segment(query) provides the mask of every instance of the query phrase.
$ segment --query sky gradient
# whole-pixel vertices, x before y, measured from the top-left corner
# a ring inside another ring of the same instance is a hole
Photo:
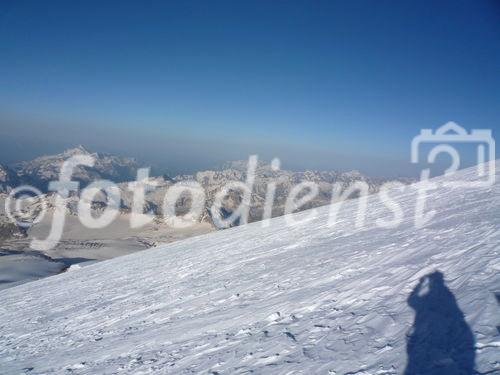
[[[0,162],[11,162],[81,144],[95,151],[111,152],[138,157],[145,162],[175,173],[207,168],[227,160],[246,158],[256,152],[264,159],[280,157],[287,168],[357,169],[372,175],[412,175],[415,170],[410,165],[410,141],[423,128],[436,128],[451,119],[466,128],[490,128],[497,137],[500,131],[500,3],[494,0],[474,1],[380,1],[205,2],[199,1],[173,2],[155,1],[133,2],[3,1],[0,12]]]

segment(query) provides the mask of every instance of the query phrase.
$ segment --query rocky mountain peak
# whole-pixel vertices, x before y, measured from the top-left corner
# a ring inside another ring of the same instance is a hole
[[[70,148],[62,152],[64,153],[60,154],[65,157],[70,157],[76,155],[91,155],[92,153],[82,145],[79,145],[73,148]]]

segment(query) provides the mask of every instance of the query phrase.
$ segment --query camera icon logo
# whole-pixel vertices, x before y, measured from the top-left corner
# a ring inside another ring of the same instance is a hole
[[[457,149],[450,144],[471,144],[476,146],[476,170],[478,178],[471,181],[467,180],[458,181],[450,179],[446,179],[443,183],[444,186],[473,188],[490,187],[495,183],[495,142],[490,129],[472,129],[469,134],[465,129],[454,122],[448,122],[436,130],[434,133],[432,129],[422,129],[420,134],[413,138],[411,146],[411,163],[419,163],[419,149],[422,144],[436,144],[427,155],[427,163],[432,164],[436,161],[437,156],[442,153],[446,153],[452,158],[452,165],[445,171],[445,176],[451,176],[460,168],[460,155]],[[421,180],[427,180],[430,175],[430,169],[424,169],[421,173]]]

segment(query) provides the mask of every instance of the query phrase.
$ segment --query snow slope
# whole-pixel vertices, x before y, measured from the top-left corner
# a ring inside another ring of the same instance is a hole
[[[381,229],[374,226],[377,217],[392,218],[392,214],[374,195],[369,198],[369,216],[364,229],[355,229],[354,223],[358,200],[345,202],[336,226],[328,227],[328,207],[293,215],[293,219],[306,221],[291,227],[285,225],[287,217],[274,218],[266,229],[257,223],[183,240],[153,249],[103,262],[0,292],[0,373],[5,374],[182,374],[193,373],[210,374],[403,374],[407,360],[406,339],[414,320],[414,311],[406,301],[422,276],[439,268],[475,336],[476,370],[500,374],[500,308],[494,295],[500,291],[500,183],[493,187],[469,190],[440,188],[429,193],[427,209],[436,209],[436,216],[425,228],[416,229],[413,222],[416,191],[412,186],[394,194],[395,200],[404,207],[404,223],[395,229]],[[464,170],[462,176],[472,180],[474,170]]]

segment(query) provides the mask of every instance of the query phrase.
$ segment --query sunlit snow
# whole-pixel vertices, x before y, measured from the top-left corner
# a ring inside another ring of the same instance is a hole
[[[374,195],[369,198],[367,223],[364,229],[354,228],[358,200],[345,202],[335,227],[328,227],[329,207],[295,214],[294,219],[306,221],[289,227],[283,217],[272,219],[267,229],[257,223],[187,239],[142,252],[85,267],[0,292],[0,374],[185,374],[189,373],[214,374],[403,374],[407,363],[407,338],[414,329],[415,310],[408,305],[408,299],[421,277],[439,270],[473,334],[476,371],[500,374],[500,309],[495,294],[500,292],[500,187],[498,183],[491,188],[461,189],[440,188],[429,193],[425,210],[436,210],[436,217],[426,226],[417,230],[413,221],[416,191],[412,186],[391,195],[404,209],[404,222],[394,230],[375,227],[376,218],[392,218],[392,214]],[[464,178],[474,179],[474,169],[461,172]],[[443,334],[430,331],[427,335]]]

